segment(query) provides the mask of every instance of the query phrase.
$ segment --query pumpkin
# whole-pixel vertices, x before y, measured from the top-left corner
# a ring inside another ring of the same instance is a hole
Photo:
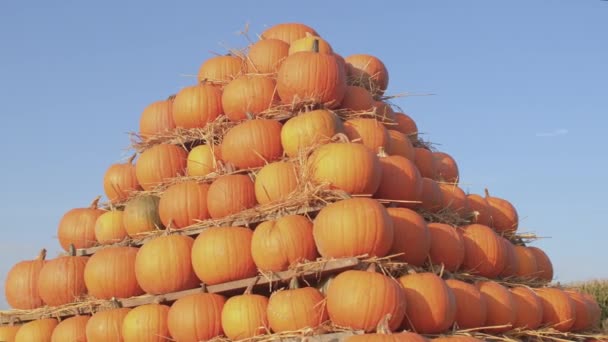
[[[213,285],[252,277],[257,274],[257,270],[251,254],[252,232],[250,229],[242,227],[214,227],[203,230],[196,239],[192,247],[191,258],[194,271],[198,278],[207,285]]]
[[[507,254],[506,256],[505,248],[503,243],[493,230],[486,226],[475,224],[465,227],[463,234],[465,249],[465,257],[463,265],[464,269],[471,273],[483,276],[489,278],[495,278],[502,272],[505,267]]]
[[[167,319],[168,329],[171,335],[176,341],[183,342],[193,342],[210,340],[223,334],[223,330],[221,324],[221,313],[226,301],[225,297],[219,294],[203,293],[198,293],[183,297],[174,302],[169,310]]]
[[[432,152],[428,149],[419,147],[414,147],[415,157],[415,162],[422,176],[434,180],[438,179],[437,174],[438,169],[437,162]]]
[[[61,246],[65,251],[69,251],[70,245],[74,244],[74,247],[78,249],[91,247],[96,244],[95,233],[95,225],[97,218],[105,212],[97,207],[100,197],[97,197],[88,208],[75,208],[70,210],[63,215],[59,223],[58,230],[58,238]]]
[[[407,307],[404,291],[398,282],[394,279],[375,272],[371,266],[367,271],[355,270],[344,271],[335,277],[329,285],[326,301],[327,309],[329,317],[334,324],[341,327],[372,332],[380,320],[384,319],[386,315],[391,315],[388,324],[390,330],[394,331],[400,326],[404,318]]]
[[[240,340],[264,334],[268,331],[268,321],[267,314],[268,298],[264,296],[256,294],[251,294],[249,288],[245,294],[231,297],[226,302],[221,313],[221,322],[225,335],[232,340]]]
[[[144,292],[138,284],[135,273],[135,262],[138,248],[132,247],[109,247],[100,250],[90,257],[84,270],[84,280],[89,294],[98,299],[125,298],[142,295]]]
[[[574,291],[564,291],[569,295],[573,302],[575,307],[576,315],[576,321],[570,330],[577,332],[582,331],[586,331],[590,330],[593,326],[593,312],[592,303],[587,300],[581,293]]]
[[[535,278],[538,274],[538,268],[535,255],[530,249],[524,246],[514,246],[514,251],[516,255],[517,265],[516,271],[516,275],[521,278],[529,278],[527,279]]]
[[[231,174],[218,177],[210,186],[207,193],[207,208],[210,216],[214,219],[222,218],[234,214],[238,213],[246,209],[254,207],[256,204],[255,189],[254,184],[249,176],[241,174]]]
[[[222,93],[222,107],[227,118],[232,121],[240,121],[246,119],[250,116],[257,115],[271,107],[274,103],[278,101],[278,96],[276,92],[276,84],[274,80],[269,77],[246,75],[238,78],[227,84]]]
[[[506,278],[513,277],[517,275],[519,264],[518,254],[515,253],[515,246],[508,240],[501,236],[499,238],[503,244],[505,252],[505,266],[499,276]]]
[[[591,314],[592,328],[594,329],[599,327],[600,325],[602,310],[600,307],[598,302],[594,296],[590,294],[586,293],[583,292],[582,295],[588,302],[590,306]]]
[[[204,220],[210,217],[207,207],[207,197],[210,184],[200,183],[193,181],[187,181],[172,185],[165,190],[160,197],[158,210],[160,219],[164,226],[180,229],[194,224],[199,220]]]
[[[141,190],[141,187],[138,182],[136,174],[136,167],[132,164],[136,155],[134,155],[125,163],[112,164],[105,172],[103,182],[104,191],[110,202],[115,203],[127,200],[133,191]]]
[[[432,264],[437,265],[443,264],[446,269],[451,272],[457,271],[463,263],[465,255],[464,239],[460,231],[453,227],[446,224],[438,223],[429,223],[428,227],[431,237],[431,245],[429,253],[430,260]]]
[[[104,213],[97,218],[95,225],[95,238],[100,244],[104,245],[117,243],[124,240],[127,236],[123,220],[124,212],[119,210],[111,210]]]
[[[86,327],[86,334],[87,342],[99,342],[116,341],[121,342],[123,341],[122,332],[122,328],[124,317],[132,310],[129,308],[117,308],[96,312],[88,321]]]
[[[442,206],[444,208],[449,208],[455,212],[461,215],[465,214],[468,210],[468,204],[466,195],[462,189],[454,184],[440,183],[439,188],[441,192]]]
[[[329,319],[325,306],[325,299],[319,290],[313,287],[306,287],[300,288],[296,278],[293,278],[288,289],[272,293],[269,299],[267,309],[267,315],[270,328],[276,333],[288,331],[294,331],[307,328],[315,328]]]
[[[517,318],[517,303],[508,289],[498,283],[491,281],[479,281],[475,285],[484,297],[485,297],[487,306],[487,315],[486,322],[484,326],[488,327],[493,326],[498,326],[495,328],[488,328],[484,330],[490,333],[497,334],[511,330]]]
[[[214,121],[223,111],[222,102],[222,92],[218,87],[206,82],[200,84],[183,88],[178,92],[174,101],[172,110],[175,123],[177,127],[189,129],[194,128],[200,128],[205,127],[207,123]]]
[[[375,96],[382,95],[387,88],[388,87],[389,77],[388,71],[384,64],[381,60],[374,56],[366,54],[355,54],[346,57],[345,60],[348,67],[348,81],[350,85],[358,85],[367,89]]]
[[[388,103],[381,101],[374,101],[374,103],[376,118],[384,123],[391,123],[395,121],[395,114],[392,108]]]
[[[412,162],[404,157],[400,156],[388,156],[379,158],[382,171],[380,185],[374,196],[386,200],[391,200],[396,201],[398,205],[412,208],[417,206],[417,202],[421,196],[423,188],[422,179],[418,170]]]
[[[125,342],[157,342],[170,341],[171,336],[168,330],[167,318],[169,310],[168,306],[160,304],[146,304],[137,307],[128,312],[124,318],[122,325],[122,335]]]
[[[407,304],[406,317],[404,321],[404,325],[419,333],[432,334],[440,333],[445,331],[453,324],[456,313],[456,300],[452,291],[441,278],[432,273],[417,273],[403,276],[399,278],[399,282],[403,288]]]
[[[124,229],[130,237],[137,237],[144,233],[165,228],[164,227],[160,219],[158,208],[160,200],[156,195],[143,195],[142,196],[138,196],[128,202],[123,213],[123,221]]]
[[[63,256],[47,261],[42,268],[39,274],[38,283],[38,292],[44,303],[50,306],[57,306],[74,302],[87,293],[84,277],[84,271],[89,258],[82,256],[75,256],[75,250],[71,247],[69,256]]]
[[[390,145],[389,144],[390,140],[387,129],[380,122],[375,119],[363,118],[357,118],[346,121],[344,124],[345,135],[353,142],[361,143],[372,151],[376,153],[381,149],[388,150]]]
[[[423,266],[429,253],[431,245],[431,235],[424,218],[412,210],[405,208],[388,208],[387,211],[393,222],[393,226],[394,234],[392,246],[388,254],[390,255],[403,254],[396,257],[397,260],[403,261],[415,266]]]
[[[419,206],[423,209],[429,212],[434,213],[439,212],[443,207],[444,202],[443,199],[443,194],[439,185],[436,181],[426,177],[422,177],[421,182],[422,183],[421,202]]]
[[[222,143],[222,157],[225,162],[234,164],[237,168],[242,169],[260,167],[281,157],[283,153],[280,137],[282,126],[278,121],[267,119],[258,119],[256,120],[248,120],[230,129],[226,134]]]
[[[51,338],[51,342],[63,342],[67,341],[74,342],[87,342],[86,333],[86,326],[91,316],[77,315],[66,319],[62,321],[57,325],[53,331]]]
[[[344,97],[341,103],[341,109],[348,109],[354,111],[367,111],[373,108],[375,102],[370,92],[366,89],[362,87],[348,85],[346,89]]]
[[[366,254],[371,257],[375,256],[379,257],[386,256],[392,245],[394,231],[393,222],[386,208],[374,199],[360,197],[342,200],[328,205],[321,210],[314,221],[313,234],[316,245],[321,256],[330,258],[353,257]]]
[[[256,201],[260,204],[266,204],[272,202],[281,201],[286,199],[297,189],[299,181],[298,178],[298,172],[294,163],[292,162],[281,161],[268,164],[265,166],[257,173],[254,185]]]
[[[542,288],[536,289],[536,293],[541,300],[543,311],[543,315],[542,324],[549,326],[559,331],[564,332],[570,331],[576,322],[576,304],[566,292],[557,288]]]
[[[299,102],[309,103],[309,102],[321,104],[330,109],[339,107],[346,91],[346,77],[342,63],[335,55],[319,52],[318,40],[311,51],[300,52],[289,55],[283,62],[279,68],[277,78],[277,90],[282,103],[285,104],[293,104]]]
[[[313,235],[313,224],[309,219],[303,216],[295,215],[288,215],[273,221],[266,221],[257,226],[252,236],[251,245],[251,254],[256,266],[262,271],[268,271],[275,272],[287,270],[292,264],[303,261],[314,261],[318,256]]]
[[[433,156],[435,160],[436,169],[438,179],[450,183],[458,183],[459,179],[459,171],[458,166],[456,162],[453,157],[446,153],[442,152],[432,152]]]
[[[370,150],[361,144],[349,143],[331,143],[322,146],[315,150],[309,159],[310,174],[312,181],[322,184],[327,183],[334,189],[339,189],[351,194],[373,194],[378,190],[381,180],[382,171],[380,162],[377,156]]]
[[[260,37],[264,40],[271,39],[276,39],[281,40],[289,44],[299,39],[304,38],[308,35],[319,36],[319,34],[312,28],[304,24],[300,23],[281,23],[272,26],[261,33]]]
[[[486,299],[474,285],[454,279],[445,280],[447,286],[450,288],[455,297],[456,305],[455,323],[457,324],[458,329],[469,329],[483,327],[485,323],[487,315],[487,306]]]
[[[212,83],[217,83],[224,84],[238,77],[243,71],[244,67],[243,63],[244,63],[243,59],[237,56],[229,55],[225,56],[215,56],[204,61],[200,67],[198,74],[198,82],[208,81]]]
[[[156,101],[147,106],[143,111],[140,117],[139,128],[140,136],[145,139],[160,134],[167,133],[175,129],[175,123],[173,119],[172,111],[173,101],[175,97],[174,94],[165,100]]]
[[[11,325],[9,326],[0,326],[0,341],[7,342],[14,342],[17,333],[20,328],[20,326],[15,326]]]
[[[190,289],[198,286],[199,282],[194,273],[191,259],[191,255],[194,239],[188,236],[180,235],[168,235],[155,238],[145,243],[139,250],[135,259],[135,274],[137,282],[146,293],[153,294],[162,294]]]
[[[294,54],[298,52],[310,52],[314,51],[315,45],[318,46],[318,52],[323,53],[329,54],[333,54],[333,50],[330,44],[325,40],[317,36],[307,34],[307,36],[296,40],[291,42],[288,53],[290,55]]]
[[[219,146],[206,145],[199,145],[195,147],[188,153],[187,162],[187,175],[193,177],[202,177],[207,176],[211,173],[216,171],[217,167],[217,161],[219,158]]]
[[[545,252],[541,249],[533,246],[529,246],[528,248],[535,256],[537,266],[538,270],[536,278],[544,280],[550,282],[553,278],[553,267],[551,261]]]
[[[246,61],[247,73],[259,73],[261,74],[276,73],[281,64],[288,55],[289,48],[289,44],[279,39],[264,39],[252,44],[249,48]]]
[[[391,126],[391,128],[396,130],[404,134],[412,140],[417,140],[418,136],[418,130],[417,126],[415,122],[411,117],[406,114],[400,112],[396,112],[394,116],[395,120],[396,126]]]
[[[486,194],[486,201],[488,202],[490,209],[491,225],[497,232],[512,232],[517,230],[518,226],[518,214],[514,206],[509,202],[501,198],[491,196],[486,188],[485,192]]]
[[[469,206],[473,213],[472,223],[482,224],[488,226],[491,224],[491,215],[490,208],[489,204],[485,198],[479,195],[475,194],[468,194],[467,197],[467,201]]]
[[[32,321],[22,325],[15,336],[15,342],[52,342],[51,338],[53,331],[59,322],[53,318],[47,318]]]
[[[11,267],[6,276],[4,287],[6,301],[12,308],[24,310],[34,309],[43,306],[44,303],[38,292],[39,275],[41,270],[45,264],[46,250],[42,249],[37,259],[33,260],[27,260],[19,262]]]
[[[184,175],[187,162],[187,152],[182,148],[176,145],[160,144],[152,147],[144,151],[140,156],[136,164],[136,171],[137,179],[144,190],[150,190],[167,179],[176,177],[179,175]]]
[[[415,155],[414,148],[408,137],[402,133],[395,130],[388,130],[389,140],[387,153],[390,155],[398,155],[406,158],[413,162],[415,161]]]
[[[510,290],[517,307],[513,328],[518,328],[530,330],[537,329],[541,325],[543,314],[542,304],[538,296],[528,287],[519,286],[511,289]]]
[[[286,154],[290,157],[297,157],[299,153],[317,145],[328,143],[333,136],[344,131],[342,122],[337,115],[332,112],[325,110],[317,110],[303,113],[288,120],[283,126],[281,132],[281,143]]]

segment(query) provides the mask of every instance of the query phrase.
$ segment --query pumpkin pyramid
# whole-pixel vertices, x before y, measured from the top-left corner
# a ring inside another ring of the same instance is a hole
[[[393,334],[394,340],[423,341],[562,339],[581,340],[597,336],[600,314],[598,302],[588,295],[550,284],[553,277],[552,262],[541,249],[528,245],[533,236],[518,234],[518,213],[512,202],[489,194],[466,194],[458,185],[460,175],[455,159],[419,138],[415,121],[388,102],[389,71],[378,57],[365,54],[342,57],[311,27],[298,23],[283,23],[265,30],[257,42],[227,55],[211,57],[200,65],[198,82],[144,108],[132,145],[136,154],[126,162],[109,166],[102,182],[108,202],[99,206],[99,197],[90,206],[68,210],[56,229],[65,255],[46,261],[44,250],[36,260],[23,261],[13,267],[6,278],[6,300],[15,310],[1,312],[0,340],[7,341],[171,341],[308,339],[361,340],[374,340],[374,334]]]

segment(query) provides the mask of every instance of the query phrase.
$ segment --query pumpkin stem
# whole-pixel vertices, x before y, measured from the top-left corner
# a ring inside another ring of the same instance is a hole
[[[133,154],[127,161],[127,164],[132,164],[137,155],[137,153]]]
[[[299,280],[298,282],[297,276],[294,275],[290,281],[289,288],[290,290],[299,289],[300,287]]]
[[[369,272],[375,273],[377,271],[377,267],[376,263],[372,263],[367,267],[366,271]]]
[[[313,42],[312,48],[313,52],[318,53],[319,53],[319,41],[318,39],[314,39]]]
[[[246,112],[246,116],[247,120],[251,120],[255,119],[255,115],[249,112]]]
[[[176,98],[176,94],[174,94],[170,95],[167,99],[167,101],[172,101]]]
[[[76,249],[74,245],[75,244],[70,244],[69,247],[69,252],[68,250],[69,256],[76,256]]]
[[[165,296],[161,296],[163,295],[159,296],[158,296],[154,298],[153,303],[156,304],[160,304],[166,301],[166,300]]]
[[[392,316],[390,313],[386,315],[379,321],[379,322],[376,328],[376,332],[379,334],[391,334],[391,331],[389,326],[389,322]]]
[[[384,158],[389,156],[385,150],[386,149],[382,146],[381,145],[378,149],[378,153],[377,156],[381,158]]]
[[[257,283],[258,282],[260,277],[259,278],[259,275],[254,278],[254,279],[247,287],[244,293],[244,295],[248,295],[252,293],[253,288]]]
[[[38,258],[37,256],[37,260],[44,261],[46,258],[47,254],[47,250],[43,248],[39,253]]]
[[[99,202],[101,198],[101,196],[97,196],[93,201],[90,206],[90,209],[97,209],[98,207]]]
[[[484,190],[486,198],[490,197],[490,194],[488,189],[486,187]]]
[[[122,304],[117,298],[113,297],[110,300],[110,304],[113,309],[117,309],[122,307]]]
[[[208,289],[206,284],[205,283],[201,283],[200,286],[202,294],[203,293],[208,293]]]

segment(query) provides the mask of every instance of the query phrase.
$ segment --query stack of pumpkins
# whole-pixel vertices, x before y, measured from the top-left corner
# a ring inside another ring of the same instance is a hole
[[[209,58],[199,69],[198,83],[144,109],[140,122],[140,135],[146,140],[181,129],[197,129],[222,118],[234,122],[231,128],[213,144],[184,147],[160,142],[127,162],[110,166],[104,178],[104,189],[112,207],[100,210],[97,198],[89,208],[75,208],[64,214],[58,229],[59,242],[68,255],[45,261],[43,252],[37,260],[20,262],[11,269],[6,280],[6,299],[13,308],[24,310],[65,305],[79,301],[120,299],[149,294],[158,295],[257,276],[259,272],[281,272],[298,262],[359,256],[382,257],[394,254],[397,260],[429,271],[442,264],[443,278],[430,271],[390,277],[372,268],[345,271],[332,277],[327,288],[300,287],[295,277],[288,288],[270,293],[246,293],[229,297],[202,291],[169,303],[150,303],[134,308],[114,308],[64,319],[46,318],[12,327],[0,327],[2,341],[201,341],[223,336],[235,341],[259,335],[313,328],[330,321],[334,326],[373,333],[394,333],[397,340],[425,341],[421,334],[442,334],[454,329],[482,328],[488,334],[504,333],[516,328],[533,329],[549,325],[560,331],[590,331],[599,323],[599,307],[594,299],[580,293],[549,287],[533,288],[515,285],[521,280],[549,283],[553,276],[552,262],[541,249],[510,242],[518,227],[518,213],[512,204],[498,197],[467,194],[458,186],[459,172],[455,159],[445,153],[431,151],[418,142],[416,123],[406,114],[395,112],[384,96],[390,76],[383,62],[365,53],[342,58],[314,29],[299,23],[286,23],[268,28],[243,56],[233,54]],[[194,237],[179,233],[203,221],[234,217],[246,209],[276,207],[309,183],[341,190],[352,197],[325,205],[316,215],[287,215],[247,227],[211,227]],[[461,227],[426,221],[421,214],[443,213],[447,211],[470,223]],[[291,105],[302,109],[283,121],[263,118],[263,113],[277,105]],[[138,248],[117,243],[170,227]],[[483,279],[471,284],[449,276],[463,271]],[[76,256],[75,250],[107,244],[90,256]],[[221,163],[237,171],[210,177]],[[366,113],[373,115],[352,115],[347,119],[335,113]],[[501,286],[498,279],[508,279],[512,286]],[[463,336],[436,339],[467,340]],[[160,195],[152,190],[164,187]]]

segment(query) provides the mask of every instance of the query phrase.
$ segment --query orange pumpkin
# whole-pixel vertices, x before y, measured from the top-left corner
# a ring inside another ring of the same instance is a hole
[[[511,330],[517,318],[517,303],[508,289],[498,283],[491,281],[481,281],[476,283],[477,288],[486,299],[487,307],[487,316],[485,326],[498,326],[495,328],[487,328],[486,331],[495,334],[505,332]]]
[[[594,321],[592,303],[585,297],[581,293],[574,291],[564,291],[571,299],[574,305],[576,314],[575,312],[576,319],[574,324],[571,329],[571,331],[578,332],[592,330]]]
[[[491,225],[495,230],[499,232],[516,231],[518,227],[518,214],[514,206],[509,202],[501,198],[491,196],[486,188],[486,201],[488,202],[490,209]]]
[[[311,287],[299,287],[296,278],[293,278],[288,289],[274,292],[269,298],[267,310],[267,315],[270,328],[276,333],[288,331],[294,331],[307,328],[315,328],[329,319],[325,305],[325,299],[318,289]]]
[[[257,272],[255,264],[251,255],[252,233],[250,229],[242,227],[214,227],[203,230],[196,239],[192,247],[191,258],[194,271],[199,279],[206,284],[213,285],[235,280],[243,279],[255,276]]]
[[[440,333],[445,331],[453,324],[456,313],[456,300],[452,291],[441,278],[432,273],[417,273],[403,276],[398,279],[403,288],[407,304],[406,317],[404,321],[404,325],[419,333],[434,334]]]
[[[280,137],[282,126],[277,120],[258,119],[256,120],[248,120],[230,129],[226,134],[222,143],[222,157],[225,162],[234,164],[238,168],[242,169],[260,167],[281,157],[283,153]]]
[[[128,236],[124,226],[123,216],[124,212],[117,210],[111,210],[104,213],[97,218],[95,225],[95,238],[100,244],[104,245],[116,243],[122,241]]]
[[[432,264],[437,265],[443,264],[448,271],[454,272],[458,270],[464,261],[465,255],[464,239],[460,230],[446,224],[438,223],[429,223],[428,226],[431,237],[431,247],[429,253],[430,260]]]
[[[380,101],[374,101],[375,112],[376,116],[377,119],[384,123],[391,123],[395,121],[395,113],[392,108],[391,105],[386,102]]]
[[[249,338],[266,333],[268,330],[268,321],[267,314],[268,298],[264,296],[255,294],[245,293],[245,294],[232,297],[227,300],[222,310],[221,317],[221,322],[225,335],[232,340],[240,340]]]
[[[150,190],[167,179],[176,177],[179,175],[184,175],[187,163],[187,152],[181,147],[174,145],[160,144],[152,147],[141,154],[136,164],[136,171],[137,179],[144,190]]]
[[[346,57],[345,60],[348,66],[348,80],[350,85],[360,85],[367,89],[375,96],[382,95],[387,88],[388,87],[389,77],[388,71],[384,64],[381,60],[374,56],[366,54],[355,54]]]
[[[373,334],[369,334],[355,335],[349,336],[344,339],[345,342],[428,342],[429,340],[422,336],[412,332],[405,332],[397,333],[393,334],[379,331],[378,333]]]
[[[410,140],[407,136],[400,132],[395,130],[388,130],[389,140],[387,153],[390,155],[399,155],[405,157],[414,163],[415,157],[415,153],[414,148]]]
[[[138,196],[128,202],[123,213],[123,223],[125,230],[130,237],[137,237],[147,232],[163,229],[165,229],[160,219],[158,210],[160,198],[154,195],[141,195],[143,196]]]
[[[158,210],[161,221],[166,227],[170,226],[177,229],[186,227],[194,224],[199,220],[204,220],[210,218],[207,206],[207,197],[210,184],[200,183],[193,181],[187,181],[172,185],[163,192],[160,198]]]
[[[433,155],[435,159],[435,164],[437,169],[437,173],[438,179],[445,182],[454,183],[458,183],[459,179],[459,171],[458,166],[456,162],[453,157],[446,153],[440,152],[434,152]]]
[[[333,136],[344,131],[342,122],[338,116],[332,112],[325,110],[317,110],[303,113],[288,120],[283,126],[281,133],[281,143],[286,154],[290,157],[297,157],[301,151],[305,152],[309,149],[317,145],[328,143]]]
[[[14,342],[15,340],[16,335],[21,326],[16,325],[18,326],[8,325],[10,326],[0,326],[0,341],[9,342]]]
[[[193,270],[191,259],[191,253],[194,241],[192,237],[181,235],[168,235],[155,238],[145,243],[139,250],[135,259],[135,274],[137,282],[146,293],[153,294],[162,294],[190,289],[198,286],[199,282]]]
[[[538,270],[536,278],[544,280],[550,282],[553,278],[553,267],[551,261],[545,252],[541,249],[533,246],[529,246],[528,248],[535,256],[537,266]]]
[[[90,295],[99,299],[123,298],[127,298],[140,295],[144,293],[138,284],[135,274],[135,262],[138,249],[134,247],[109,247],[100,250],[90,257],[84,270],[84,281]]]
[[[15,336],[15,342],[51,342],[51,339],[53,331],[59,323],[57,319],[51,318],[42,319],[36,320],[23,324]]]
[[[173,119],[172,111],[173,101],[176,96],[171,96],[165,100],[156,101],[146,107],[141,114],[139,126],[140,128],[140,136],[145,139],[153,136],[159,134],[167,133],[175,129],[175,123]]]
[[[422,177],[422,190],[420,198],[421,202],[419,205],[421,208],[429,212],[434,213],[439,212],[443,207],[443,194],[440,188],[438,183],[430,178]]]
[[[543,309],[543,315],[542,324],[549,326],[559,331],[564,332],[570,331],[576,322],[576,305],[569,295],[565,292],[557,288],[542,288],[536,289],[536,293],[541,301]]]
[[[396,126],[391,126],[391,128],[396,130],[404,134],[412,140],[417,140],[418,134],[418,130],[417,126],[415,122],[411,117],[404,113],[396,112],[395,117]]]
[[[424,218],[412,210],[404,208],[388,208],[387,210],[393,222],[394,235],[393,242],[389,255],[404,253],[395,258],[415,266],[423,266],[428,256],[431,245],[431,235]]]
[[[446,280],[446,284],[451,290],[454,295],[456,303],[456,307],[455,322],[459,329],[468,329],[482,327],[484,326],[487,316],[487,306],[486,299],[474,285],[454,279]]]
[[[244,75],[230,82],[224,89],[222,95],[222,107],[227,118],[232,121],[240,121],[246,119],[251,115],[257,115],[271,107],[274,103],[278,101],[278,96],[276,92],[276,82],[269,77]]]
[[[42,249],[37,259],[33,260],[28,260],[19,262],[10,269],[6,276],[4,287],[6,301],[12,308],[24,310],[34,309],[43,306],[44,303],[38,292],[39,275],[41,270],[45,264],[46,250]]]
[[[294,163],[286,161],[280,161],[268,164],[265,166],[257,173],[254,185],[256,199],[259,204],[264,204],[284,200],[288,198],[298,187],[298,172]]]
[[[199,145],[193,148],[189,153],[187,159],[187,172],[188,176],[202,177],[207,176],[211,173],[216,171],[217,167],[217,161],[219,158],[219,146],[206,145]]]
[[[225,217],[255,206],[256,202],[254,183],[249,176],[241,174],[232,174],[218,177],[210,186],[207,193],[207,207],[209,214],[213,219],[217,219]]]
[[[408,307],[403,289],[395,279],[376,273],[371,269],[367,271],[349,270],[341,273],[334,278],[329,285],[326,301],[327,309],[329,317],[334,324],[342,327],[369,332],[374,331],[377,324],[389,314],[391,315],[388,324],[390,330],[394,331],[401,325]]]
[[[171,336],[168,330],[167,318],[169,310],[169,306],[158,304],[146,304],[135,308],[128,312],[123,321],[122,328],[122,333],[124,342],[137,342],[141,341],[152,342],[159,342],[170,341]]]
[[[586,293],[581,293],[583,297],[587,300],[590,306],[591,312],[592,328],[597,328],[600,326],[600,322],[602,313],[602,311],[596,298],[590,294]]]
[[[305,38],[307,35],[318,36],[320,35],[312,28],[304,24],[295,22],[291,23],[282,23],[274,25],[270,27],[261,33],[260,37],[264,40],[271,39],[278,39],[290,44],[298,39]]]
[[[355,111],[366,111],[371,109],[374,105],[374,100],[370,92],[366,89],[362,87],[356,86],[347,86],[345,94],[341,104],[341,108],[350,110]]]
[[[377,190],[380,184],[382,172],[380,161],[376,155],[370,150],[361,144],[349,143],[331,143],[322,146],[316,150],[314,152],[309,159],[309,165],[312,180],[318,183],[328,183],[332,188],[342,190],[350,194],[374,194]]]
[[[488,227],[482,225],[475,224],[465,227],[463,234],[465,249],[465,257],[463,265],[464,269],[473,274],[477,274],[489,278],[495,278],[502,272],[505,267],[506,259],[506,254],[504,245],[494,231]]]
[[[438,179],[437,175],[438,167],[437,162],[432,152],[426,148],[414,147],[415,155],[415,162],[422,176],[434,180]]]
[[[291,42],[289,49],[289,56],[298,52],[310,52],[315,51],[315,46],[319,53],[333,54],[333,50],[330,44],[325,40],[317,36],[307,34],[307,36],[296,40]]]
[[[409,160],[401,156],[389,156],[379,158],[382,171],[380,186],[374,195],[374,197],[386,200],[395,200],[400,206],[412,208],[417,206],[423,190],[423,186],[422,179],[419,172],[413,163]]]
[[[515,301],[517,310],[515,318],[516,318],[512,328],[520,328],[530,330],[537,329],[541,325],[543,314],[542,304],[538,296],[530,288],[521,286],[523,287],[517,287],[510,289],[510,291]]]
[[[222,92],[218,87],[204,81],[203,83],[183,88],[178,92],[174,101],[172,110],[176,127],[179,127],[188,129],[205,127],[207,123],[214,121],[223,111],[222,102]]]
[[[125,317],[131,310],[130,308],[117,308],[96,312],[88,321],[86,327],[86,334],[87,342],[123,341],[122,330],[123,321]]]
[[[200,67],[198,74],[198,82],[208,81],[212,83],[217,83],[224,84],[238,77],[243,71],[244,67],[244,63],[243,59],[237,56],[227,55],[229,56],[215,56],[204,61]]]
[[[330,204],[323,208],[314,220],[313,234],[320,256],[337,258],[344,257],[352,257],[366,254],[379,257],[386,256],[392,245],[394,231],[393,222],[386,208],[376,200],[368,198],[352,198]]]
[[[516,275],[521,278],[535,278],[538,274],[538,268],[535,255],[530,249],[524,246],[514,246],[514,251],[516,255],[517,265],[516,271]]]
[[[472,194],[468,194],[467,197],[467,201],[472,212],[473,212],[472,223],[482,224],[483,225],[490,226],[491,222],[491,217],[490,206],[486,199],[480,195]]]
[[[513,277],[517,275],[519,264],[518,254],[515,253],[515,246],[508,240],[501,236],[499,238],[503,244],[504,249],[505,253],[505,266],[499,276],[504,278]]]
[[[251,247],[251,251],[252,257],[257,267],[262,271],[268,271],[275,272],[287,270],[292,264],[306,260],[310,261],[314,261],[318,256],[313,235],[313,224],[309,219],[303,216],[295,215],[289,215],[280,218],[274,221],[266,221],[257,226],[252,236]]]
[[[468,206],[467,197],[463,190],[459,187],[453,184],[439,183],[439,188],[441,192],[442,206],[444,208],[449,208],[459,214],[464,215],[468,210]]]
[[[50,306],[57,306],[74,302],[87,293],[84,277],[84,270],[89,259],[88,257],[79,256],[75,256],[75,250],[70,247],[70,254],[66,256],[61,256],[46,262],[40,271],[38,281],[38,292],[43,302]]]
[[[66,319],[62,321],[57,325],[53,331],[51,338],[51,342],[63,342],[67,341],[74,342],[87,342],[86,333],[86,326],[91,316],[78,315]]]
[[[356,118],[346,121],[344,124],[345,133],[352,142],[361,143],[375,153],[378,153],[381,147],[384,150],[388,150],[390,145],[389,146],[390,139],[388,132],[384,125],[375,119],[363,118]]]
[[[263,74],[272,73],[276,73],[281,64],[288,55],[289,48],[289,44],[279,39],[264,39],[252,44],[249,48],[246,61],[247,71],[249,73],[258,73]]]
[[[223,330],[221,324],[221,313],[226,301],[225,297],[217,294],[203,293],[197,293],[179,299],[173,304],[169,310],[167,319],[168,329],[171,335],[176,341],[183,342],[193,342],[210,340],[223,334]]]
[[[335,55],[318,52],[318,43],[312,51],[299,52],[288,56],[281,65],[278,71],[277,80],[277,90],[283,104],[291,104],[299,102],[309,102],[322,104],[328,108],[335,108],[339,107],[346,91],[346,77],[343,66],[340,61]]]
[[[105,212],[97,207],[100,198],[98,196],[88,208],[75,208],[70,210],[63,215],[59,223],[58,230],[58,238],[61,246],[65,251],[69,251],[70,245],[74,245],[76,249],[92,247],[96,244],[95,233],[95,225],[97,218]]]
[[[132,163],[136,155],[134,155],[125,163],[113,164],[105,172],[103,181],[104,191],[110,202],[115,203],[127,200],[133,191],[141,190],[141,187],[138,182],[136,175],[136,167]]]

